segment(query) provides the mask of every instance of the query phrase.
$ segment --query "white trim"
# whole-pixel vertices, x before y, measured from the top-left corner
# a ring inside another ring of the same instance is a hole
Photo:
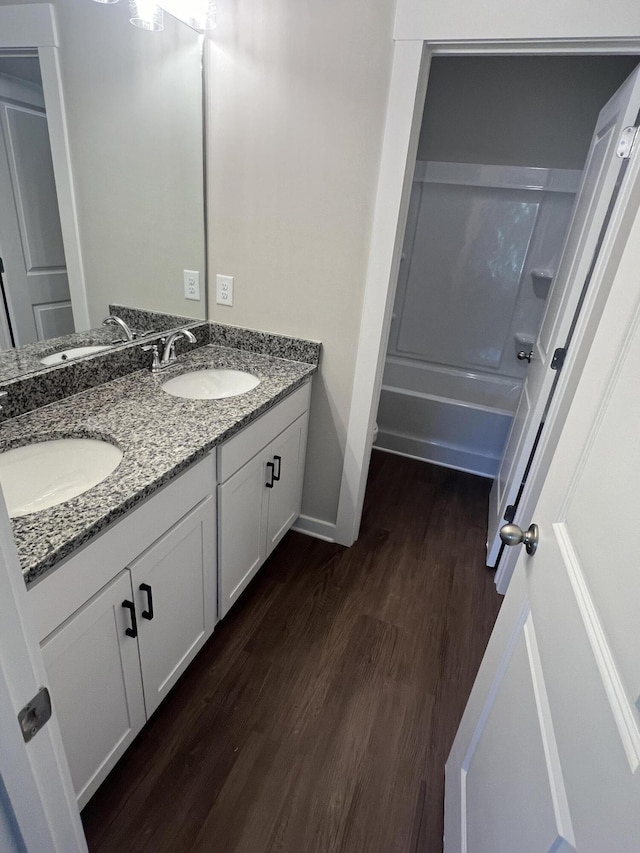
[[[80,331],[90,328],[88,304],[85,285],[85,276],[81,250],[79,222],[73,180],[73,174],[59,61],[58,49],[54,47],[39,47],[39,56],[53,164],[64,249],[75,330]]]
[[[553,527],[559,549],[571,583],[575,597],[610,706],[629,765],[631,772],[635,774],[640,766],[640,729],[616,662],[583,573],[580,561],[565,523],[555,523]]]
[[[417,141],[424,104],[431,55],[505,54],[516,55],[530,53],[543,55],[640,53],[640,39],[586,39],[581,40],[451,41],[436,44],[415,40],[397,41],[395,46],[378,187],[375,202],[368,264],[348,426],[336,525],[336,541],[350,546],[358,536],[370,457],[369,437],[376,417],[406,220],[408,210]],[[424,60],[420,61],[424,46]]]
[[[0,753],[0,774],[26,850],[47,853],[81,853],[87,850],[70,774],[55,714],[42,730],[25,746],[16,719],[17,711],[34,696],[41,685],[48,683],[39,643],[27,615],[27,594],[3,497],[0,492],[0,726],[4,746]]]
[[[413,182],[446,184],[550,192],[577,193],[582,176],[582,171],[522,166],[509,166],[453,162],[427,161],[418,160],[415,166]]]
[[[532,614],[529,613],[523,629],[536,707],[544,753],[557,833],[564,843],[555,847],[557,851],[575,851],[576,843],[557,741],[541,657]]]
[[[423,41],[396,42],[394,53],[389,96],[373,222],[352,395],[336,524],[336,542],[350,546],[358,536],[371,449],[369,438],[372,433],[379,398],[393,299],[397,277],[425,95],[428,62],[423,63]]]
[[[304,515],[300,515],[291,529],[296,532],[329,542],[336,542],[335,533],[336,525],[332,523],[319,519]]]
[[[79,331],[90,328],[84,269],[82,260],[79,223],[73,183],[73,175],[59,59],[57,30],[53,6],[49,3],[17,6],[0,6],[0,48],[34,48],[38,50],[51,148],[63,241],[75,328]]]

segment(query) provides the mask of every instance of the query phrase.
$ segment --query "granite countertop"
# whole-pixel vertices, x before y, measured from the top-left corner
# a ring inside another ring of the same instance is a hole
[[[316,371],[316,365],[215,345],[207,345],[180,357],[174,366],[155,375],[148,370],[133,373],[7,421],[0,426],[0,451],[27,443],[61,437],[82,436],[105,439],[120,447],[124,455],[119,467],[101,483],[68,502],[12,521],[15,539],[25,580],[28,585],[49,572],[56,564],[208,452],[213,447],[230,437],[300,385]],[[256,388],[240,396],[218,400],[192,400],[177,398],[162,391],[160,386],[168,379],[185,372],[207,367],[220,367],[244,370],[255,374],[262,380]]]

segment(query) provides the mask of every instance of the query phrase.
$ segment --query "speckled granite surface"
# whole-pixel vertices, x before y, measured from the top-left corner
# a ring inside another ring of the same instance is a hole
[[[317,342],[249,329],[216,323],[211,323],[211,343],[223,346],[232,347],[256,353],[263,353],[282,358],[309,363],[318,364],[321,350],[321,343]]]
[[[56,338],[27,344],[14,350],[8,350],[0,353],[0,383],[23,377],[30,374],[43,372],[48,369],[40,363],[40,358],[63,349],[80,346],[104,344],[112,344],[118,337],[117,331],[113,327],[107,328],[101,327]]]
[[[30,584],[51,570],[57,563],[204,455],[213,447],[230,437],[300,385],[317,369],[316,365],[211,345],[187,353],[174,367],[155,375],[146,370],[136,372],[3,423],[0,427],[0,450],[25,443],[65,436],[101,437],[118,445],[125,454],[118,468],[105,480],[85,493],[61,505],[13,521],[14,534],[26,583]],[[189,400],[172,397],[161,390],[161,383],[181,373],[207,367],[225,367],[245,370],[261,377],[261,384],[242,396],[215,401]]]
[[[81,346],[107,344],[119,345],[126,342],[122,330],[116,326],[108,325],[24,345],[16,349],[0,352],[0,383],[21,378],[36,373],[42,373],[50,369],[40,363],[40,359],[55,352]],[[205,321],[177,315],[172,315],[115,305],[109,305],[110,314],[121,317],[133,330],[139,330],[145,337],[152,330],[158,334],[173,329],[205,323]]]
[[[130,327],[140,330],[144,336],[132,342],[120,343],[121,330],[115,326],[102,327],[24,346],[17,350],[0,353],[0,390],[8,393],[1,401],[0,420],[12,418],[146,367],[150,364],[150,356],[141,347],[156,343],[160,347],[160,338],[176,328],[189,328],[197,337],[195,346],[180,339],[175,347],[178,354],[209,343],[317,365],[320,357],[321,343],[216,323],[193,321],[188,318],[110,304],[111,312],[125,320]],[[49,367],[40,364],[40,357],[72,347],[115,342],[113,349]],[[157,329],[153,335],[148,331],[152,328]]]
[[[143,346],[159,343],[160,337],[153,336],[116,347],[112,350],[53,366],[30,375],[19,377],[9,381],[0,381],[0,390],[8,392],[2,400],[2,409],[0,416],[3,420],[14,417],[113,380],[129,373],[143,369],[151,364],[151,353],[143,351]],[[179,340],[175,350],[179,354],[189,348],[206,345],[210,338],[209,324],[203,323],[190,327],[197,339],[196,345]]]
[[[166,331],[177,328],[181,328],[196,323],[203,323],[205,320],[185,316],[168,314],[151,310],[134,308],[117,304],[109,304],[109,310],[111,315],[119,316],[131,329],[147,332],[151,330],[158,332]]]

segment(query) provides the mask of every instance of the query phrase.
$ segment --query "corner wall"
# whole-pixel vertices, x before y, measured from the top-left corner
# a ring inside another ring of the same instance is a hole
[[[330,524],[335,523],[351,397],[392,56],[394,0],[326,0],[320,4],[312,0],[221,0],[218,5],[218,28],[207,46],[207,195],[210,316],[212,320],[320,340],[323,344],[322,368],[314,381],[303,514]],[[215,273],[235,276],[234,307],[215,305]]]

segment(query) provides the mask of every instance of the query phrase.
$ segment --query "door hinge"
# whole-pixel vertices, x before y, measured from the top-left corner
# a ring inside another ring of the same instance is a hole
[[[638,135],[639,127],[628,126],[623,130],[617,147],[616,154],[620,159],[629,159],[633,152]]]
[[[48,721],[52,713],[51,703],[49,691],[46,687],[42,687],[33,699],[26,705],[22,709],[18,714],[18,719],[25,742],[29,742]]]
[[[504,520],[509,523],[513,522],[515,516],[516,506],[514,505],[508,505],[504,514]]]
[[[557,348],[554,353],[551,363],[551,370],[560,370],[563,366],[567,352],[567,348]]]

